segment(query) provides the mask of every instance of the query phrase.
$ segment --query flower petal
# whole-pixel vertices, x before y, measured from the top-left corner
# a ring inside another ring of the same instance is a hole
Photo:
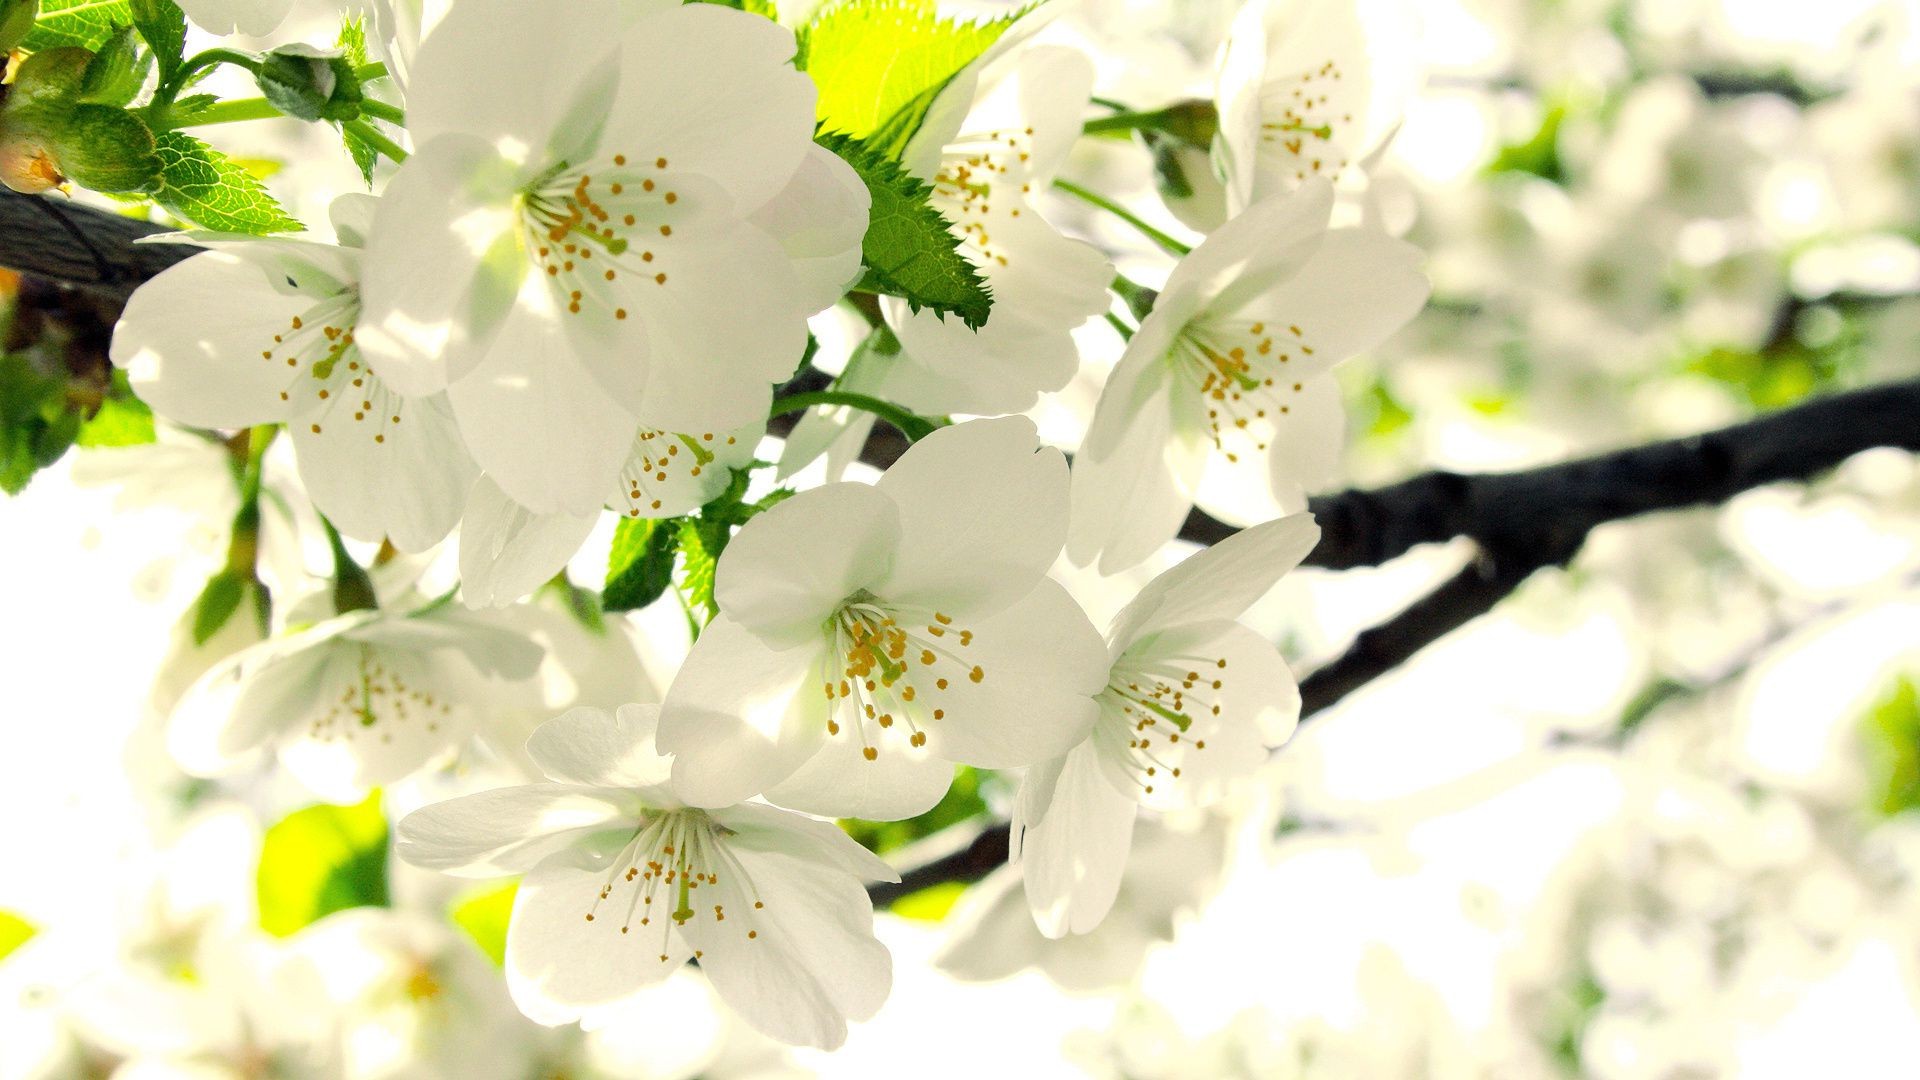
[[[370,791],[409,775],[461,744],[476,722],[472,671],[453,657],[360,647],[343,640],[330,644],[314,695],[283,719],[285,735],[278,746],[281,764],[301,783],[329,802],[356,803]]]
[[[626,704],[612,712],[588,707],[574,708],[537,728],[528,741],[527,751],[546,775],[558,782],[599,787],[644,789],[641,796],[648,806],[669,810],[677,804],[666,791],[672,763],[655,748],[659,714],[658,705]]]
[[[421,552],[442,540],[459,520],[478,470],[466,450],[445,395],[408,399],[387,393],[375,378],[372,386],[346,387],[325,399],[304,396],[290,426],[302,479],[314,503],[344,535],[371,542],[388,539],[402,552]]]
[[[658,749],[674,756],[671,787],[679,799],[690,806],[721,807],[749,799],[788,776],[819,748],[826,724],[825,700],[820,690],[823,649],[819,640],[780,650],[773,648],[723,612],[704,629],[670,686],[661,710]]]
[[[613,831],[629,837],[638,823],[638,800],[625,793],[563,784],[539,784],[495,789],[428,805],[406,816],[397,824],[395,854],[413,865],[462,877],[489,877],[523,873],[551,855],[599,832]]]
[[[750,216],[752,221],[781,244],[802,284],[802,307],[809,313],[824,310],[840,299],[861,274],[861,249],[868,221],[870,194],[857,173],[838,156],[821,146],[810,146],[798,169],[780,193]]]
[[[1237,619],[1301,562],[1318,541],[1321,532],[1310,514],[1300,513],[1247,528],[1190,556],[1149,582],[1117,616],[1109,638],[1121,650],[1147,634],[1196,622]]]
[[[459,558],[462,599],[471,607],[505,607],[530,594],[562,570],[591,533],[601,514],[596,512],[578,515],[533,513],[507,496],[484,474],[472,486],[461,524]]]
[[[735,806],[713,811],[711,817],[736,834],[729,844],[746,849],[765,851],[783,851],[815,861],[835,865],[863,880],[897,882],[899,873],[833,823],[757,803],[743,803]]]
[[[1300,339],[1312,347],[1314,366],[1294,373],[1300,377],[1377,346],[1408,323],[1425,303],[1431,288],[1420,268],[1424,255],[1413,246],[1373,228],[1344,228],[1328,231],[1312,256],[1291,275],[1255,293],[1239,284],[1209,308],[1216,315],[1230,311],[1236,319],[1298,325]]]
[[[1014,822],[1020,832],[1019,861],[1029,905],[1040,932],[1052,939],[1093,930],[1112,908],[1125,869],[1138,808],[1133,801],[1110,783],[1092,743],[1086,742],[1072,748],[1061,765],[1051,798],[1038,817]]]
[[[1037,447],[1037,431],[1031,419],[1016,417],[972,421],[934,432],[914,445],[883,476],[877,486],[899,509],[900,541],[892,566],[874,591],[896,605],[937,609],[958,617],[991,615],[1026,595],[1058,556],[1067,532],[1067,469],[1059,451]]]
[[[1177,430],[1173,413],[1182,404],[1175,396],[1164,367],[1152,358],[1129,351],[1103,390],[1087,440],[1073,465],[1069,557],[1080,566],[1097,560],[1101,573],[1113,574],[1138,564],[1174,538],[1191,507],[1191,494],[1206,467],[1205,445]]]
[[[939,802],[953,782],[953,764],[924,748],[909,747],[904,739],[891,740],[883,747],[875,746],[876,758],[866,759],[860,734],[844,724],[841,732],[791,774],[767,790],[766,798],[777,805],[825,817],[856,818],[878,821],[903,820],[926,812]]]
[[[848,596],[879,581],[889,565],[901,533],[897,504],[872,486],[845,482],[813,488],[778,504],[748,521],[723,552],[716,570],[715,596],[721,610],[742,626],[777,646],[821,639],[823,623]]]

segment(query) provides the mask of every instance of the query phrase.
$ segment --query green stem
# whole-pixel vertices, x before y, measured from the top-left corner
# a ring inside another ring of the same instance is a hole
[[[362,83],[386,77],[389,73],[384,63],[378,62],[373,62],[355,67],[355,74]]]
[[[364,569],[348,552],[338,531],[323,514],[320,519],[327,537],[334,564],[334,583],[333,598],[336,615],[358,610],[369,610],[377,607],[377,599],[371,580]]]
[[[280,430],[277,424],[256,426],[250,430],[247,455],[239,473],[240,505],[233,520],[224,570],[229,574],[253,584],[257,601],[253,614],[263,636],[269,629],[271,618],[271,598],[257,571],[261,519],[260,502],[264,455]]]
[[[170,118],[163,116],[156,120],[154,127],[163,130],[176,130],[193,127],[276,118],[285,116],[263,97],[218,102],[194,113],[191,120],[185,123],[174,123]]]
[[[1177,257],[1183,257],[1191,252],[1190,247],[1145,221],[1113,200],[1064,179],[1056,179],[1053,184],[1055,188],[1114,215],[1129,224],[1165,251]]]
[[[366,98],[360,102],[360,110],[363,115],[386,121],[397,126],[405,127],[405,117],[404,110],[388,103]]]
[[[863,394],[837,390],[822,390],[799,393],[781,398],[773,402],[768,416],[773,417],[819,405],[838,405],[856,408],[869,412],[893,425],[913,442],[936,430],[933,422],[885,401]]]
[[[1174,113],[1170,108],[1141,112],[1125,111],[1087,121],[1083,126],[1083,134],[1091,136],[1125,134],[1137,130],[1163,128]]]
[[[179,93],[195,75],[204,70],[223,64],[234,64],[256,73],[259,69],[259,59],[251,54],[229,48],[212,48],[199,53],[185,61],[156,91],[153,101],[155,112],[164,112],[165,108],[171,105]]]
[[[352,133],[395,163],[404,162],[409,155],[407,151],[381,133],[365,120],[346,121],[342,126],[343,130]]]
[[[1130,341],[1135,331],[1133,327],[1129,326],[1126,322],[1110,311],[1105,314],[1105,318],[1121,337],[1125,341]]]

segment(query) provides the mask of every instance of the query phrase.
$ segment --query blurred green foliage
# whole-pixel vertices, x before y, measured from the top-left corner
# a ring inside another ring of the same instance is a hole
[[[317,805],[292,813],[266,831],[257,874],[257,894],[261,929],[285,937],[336,911],[363,906],[386,906],[389,902],[387,858],[389,831],[377,792],[354,806]]]

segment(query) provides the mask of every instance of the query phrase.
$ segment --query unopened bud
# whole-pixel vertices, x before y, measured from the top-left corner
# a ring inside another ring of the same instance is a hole
[[[0,0],[0,53],[9,52],[20,44],[32,29],[39,13],[39,0]]]
[[[63,184],[66,178],[61,174],[53,156],[39,139],[27,134],[0,135],[0,181],[14,191],[27,194],[38,194]]]

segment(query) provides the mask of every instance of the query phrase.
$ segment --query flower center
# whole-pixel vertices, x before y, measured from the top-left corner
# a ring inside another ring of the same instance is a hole
[[[406,399],[389,391],[362,360],[353,333],[361,309],[357,293],[349,291],[322,300],[290,321],[261,351],[262,363],[285,365],[289,379],[278,399],[289,404],[311,435],[341,434],[370,435],[376,443],[385,444],[393,427],[401,423],[406,410]]]
[[[439,699],[433,691],[416,686],[390,665],[369,645],[354,642],[348,646],[356,653],[352,667],[333,661],[328,665],[337,672],[345,668],[348,675],[336,694],[330,691],[317,699],[321,704],[309,723],[308,736],[317,741],[333,739],[353,740],[363,734],[376,736],[383,743],[393,743],[396,731],[412,723],[422,723],[427,733],[438,733],[452,710],[452,704]]]
[[[1156,784],[1180,778],[1187,754],[1206,750],[1206,740],[1190,736],[1194,723],[1219,718],[1228,662],[1223,658],[1181,657],[1123,658],[1113,671],[1109,684],[1097,697],[1102,707],[1095,737],[1107,757],[1118,762],[1144,794],[1153,794]]]
[[[822,685],[829,704],[827,735],[838,737],[847,718],[867,761],[877,761],[882,734],[901,724],[910,748],[925,747],[929,725],[945,718],[946,697],[959,679],[978,684],[986,678],[985,669],[961,656],[974,640],[974,631],[955,625],[952,617],[937,611],[916,613],[892,609],[863,591],[850,598],[826,624],[831,646]]]
[[[628,317],[633,288],[645,283],[664,287],[669,280],[667,252],[677,222],[682,220],[685,203],[673,186],[666,158],[616,155],[583,166],[559,165],[531,185],[519,198],[523,243],[537,271],[546,274],[558,298],[570,314],[623,320]]]
[[[977,264],[1008,266],[1007,250],[993,241],[987,222],[997,209],[1013,218],[1022,215],[1021,199],[1032,187],[1022,179],[1017,196],[1009,189],[1030,158],[1033,130],[1029,127],[1019,131],[1003,130],[966,134],[944,147],[940,167],[934,178],[934,202],[960,233],[962,245]],[[994,184],[1003,182],[999,200],[994,200]]]
[[[1302,392],[1304,384],[1287,370],[1296,354],[1305,359],[1316,353],[1298,323],[1277,329],[1264,322],[1195,321],[1177,336],[1168,358],[1177,373],[1194,385],[1205,405],[1208,431],[1215,447],[1236,463],[1243,452],[1266,452],[1281,418],[1290,414],[1292,396]]]
[[[686,502],[683,489],[697,488],[703,475],[711,468],[726,469],[725,464],[715,465],[717,453],[738,443],[735,435],[718,436],[711,431],[696,435],[643,429],[637,433],[621,475],[620,496],[626,504],[627,516],[635,518],[681,513],[681,509],[667,507],[669,501],[677,506]]]
[[[1262,151],[1290,163],[1298,180],[1313,174],[1338,172],[1350,163],[1334,140],[1336,131],[1354,123],[1352,114],[1330,103],[1330,93],[1343,78],[1340,67],[1330,59],[1318,67],[1292,75],[1269,78],[1263,86],[1260,103]]]
[[[717,927],[728,922],[728,911],[719,891],[751,901],[751,909],[738,915],[735,925],[743,929],[747,940],[759,939],[760,920],[753,914],[766,907],[750,874],[724,843],[730,832],[701,810],[688,808],[658,813],[635,833],[611,864],[608,875],[584,917],[587,922],[597,922],[603,905],[615,906],[614,893],[624,890],[628,892],[618,932],[629,935],[635,927],[651,927],[659,915],[662,963],[671,959],[665,940],[668,932],[697,919],[708,919]]]

